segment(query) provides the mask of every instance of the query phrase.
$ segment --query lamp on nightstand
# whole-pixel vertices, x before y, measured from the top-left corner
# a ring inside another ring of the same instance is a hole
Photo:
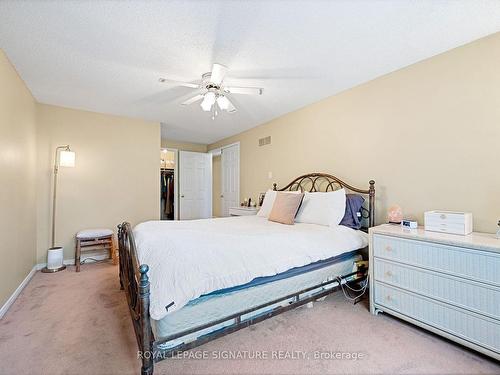
[[[75,153],[70,149],[69,145],[57,146],[55,151],[54,172],[53,200],[52,211],[52,221],[51,244],[51,248],[48,249],[47,260],[47,266],[41,271],[47,273],[52,273],[64,270],[66,267],[63,263],[63,247],[55,246],[56,213],[57,182],[59,167],[75,167]]]

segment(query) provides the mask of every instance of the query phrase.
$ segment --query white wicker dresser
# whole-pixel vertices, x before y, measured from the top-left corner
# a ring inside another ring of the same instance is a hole
[[[493,234],[473,233],[467,236],[428,232],[420,228],[413,230],[403,229],[398,226],[387,224],[370,228],[370,308],[372,313],[386,312],[500,360],[500,241]]]

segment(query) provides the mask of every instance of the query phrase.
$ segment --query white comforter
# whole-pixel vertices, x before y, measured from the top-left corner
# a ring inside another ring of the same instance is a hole
[[[142,223],[133,228],[140,263],[149,265],[150,270],[151,294],[150,314],[153,319],[159,320],[169,313],[181,308],[191,300],[213,291],[247,283],[257,277],[270,276],[283,272],[289,269],[332,257],[367,246],[367,237],[365,233],[342,226],[332,228],[313,224],[304,224],[286,225],[270,222],[266,218],[254,216],[244,216],[227,218],[186,221],[151,221]],[[167,311],[166,306],[174,302]]]

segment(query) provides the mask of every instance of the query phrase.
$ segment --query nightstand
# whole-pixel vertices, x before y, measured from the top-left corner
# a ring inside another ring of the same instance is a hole
[[[258,208],[254,207],[232,207],[230,208],[229,209],[229,215],[232,216],[247,216],[256,215],[259,210]]]

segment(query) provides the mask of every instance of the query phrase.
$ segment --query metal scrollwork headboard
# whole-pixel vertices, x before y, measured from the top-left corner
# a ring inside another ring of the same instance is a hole
[[[325,192],[338,190],[344,188],[349,191],[364,195],[368,195],[368,206],[364,208],[364,212],[366,212],[365,218],[368,219],[368,227],[371,227],[375,225],[375,181],[370,179],[368,189],[362,189],[351,186],[340,179],[332,175],[323,173],[310,173],[298,177],[283,188],[278,189],[276,183],[273,184],[273,190],[282,191]]]

